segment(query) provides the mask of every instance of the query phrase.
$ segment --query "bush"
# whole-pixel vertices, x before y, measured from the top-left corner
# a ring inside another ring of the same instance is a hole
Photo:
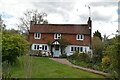
[[[2,63],[2,78],[11,78],[12,72],[11,68],[13,67],[7,62],[9,61],[5,61],[3,62]]]
[[[65,54],[63,54],[59,57],[63,58],[67,58],[67,55]]]
[[[11,34],[7,32],[3,32],[2,39],[2,61],[8,61],[8,63],[12,64],[16,62],[17,58],[18,57],[22,55],[27,54],[29,50],[29,45],[28,41],[25,40],[24,36],[22,36],[18,34],[14,33],[16,34]]]
[[[86,53],[79,53],[79,51],[75,51],[75,53],[72,53],[74,54],[69,57],[70,58],[74,59],[78,61],[90,62],[90,58],[88,54]]]
[[[31,50],[30,53],[31,56],[36,56],[41,52],[38,50]]]
[[[78,57],[78,60],[81,61],[90,62],[90,58],[88,54],[86,53],[80,53]]]
[[[105,68],[110,66],[110,58],[108,56],[104,56],[106,57],[102,58],[102,67],[106,67]]]
[[[79,57],[79,53],[80,52],[76,51],[70,56],[69,57],[69,58],[76,59],[77,59],[78,55]]]

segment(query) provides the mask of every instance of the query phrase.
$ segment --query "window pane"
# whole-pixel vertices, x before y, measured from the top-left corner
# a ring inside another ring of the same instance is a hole
[[[79,47],[77,47],[77,51],[79,51]]]
[[[36,49],[36,45],[34,45],[34,49]]]
[[[47,46],[45,46],[45,50],[47,50]]]
[[[39,50],[39,45],[37,45],[37,50]]]
[[[55,34],[55,39],[57,39],[57,34]]]
[[[77,39],[80,39],[79,35],[78,34]]]
[[[71,47],[71,51],[73,51],[73,47]]]
[[[75,46],[75,50],[76,52],[76,48]]]
[[[35,37],[37,38],[37,33],[35,33]]]
[[[85,47],[85,49],[85,54],[87,51]]]
[[[42,50],[44,50],[44,45],[42,45]]]
[[[55,50],[59,50],[59,46],[57,45],[55,45]]]
[[[37,37],[38,39],[40,37],[40,33],[36,33],[38,34]]]
[[[83,39],[83,35],[81,35],[81,39]]]
[[[83,52],[83,47],[80,47],[80,52]]]

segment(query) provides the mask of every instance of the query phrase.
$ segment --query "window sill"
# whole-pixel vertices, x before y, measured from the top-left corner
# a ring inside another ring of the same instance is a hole
[[[85,39],[78,39],[76,40],[82,41]]]
[[[36,39],[41,39],[39,38],[33,38]]]
[[[53,38],[56,39],[58,38]],[[59,39],[61,39],[60,37]]]

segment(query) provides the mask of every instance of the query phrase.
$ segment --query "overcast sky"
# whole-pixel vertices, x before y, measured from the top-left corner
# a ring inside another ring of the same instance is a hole
[[[102,37],[104,34],[109,35],[113,33],[115,34],[118,29],[118,0],[110,0],[106,2],[104,1],[106,0],[97,0],[97,3],[96,0],[61,0],[26,0],[0,0],[0,14],[1,14],[5,24],[7,25],[7,29],[12,29],[10,28],[18,29],[17,24],[19,24],[19,19],[27,9],[29,10],[34,9],[38,9],[39,12],[46,12],[48,16],[47,17],[48,22],[52,24],[86,24],[89,16],[89,11],[88,6],[92,7],[91,8],[90,11],[90,15],[92,19],[92,30],[94,33],[97,29],[98,30],[102,33]],[[112,37],[114,36],[109,36]]]

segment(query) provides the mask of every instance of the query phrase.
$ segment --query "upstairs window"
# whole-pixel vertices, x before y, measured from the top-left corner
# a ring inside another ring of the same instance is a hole
[[[54,39],[61,39],[61,34],[54,34]]]
[[[40,39],[41,35],[40,33],[34,33],[34,39]]]
[[[83,40],[84,39],[84,35],[80,34],[77,34],[76,37],[77,40]]]

